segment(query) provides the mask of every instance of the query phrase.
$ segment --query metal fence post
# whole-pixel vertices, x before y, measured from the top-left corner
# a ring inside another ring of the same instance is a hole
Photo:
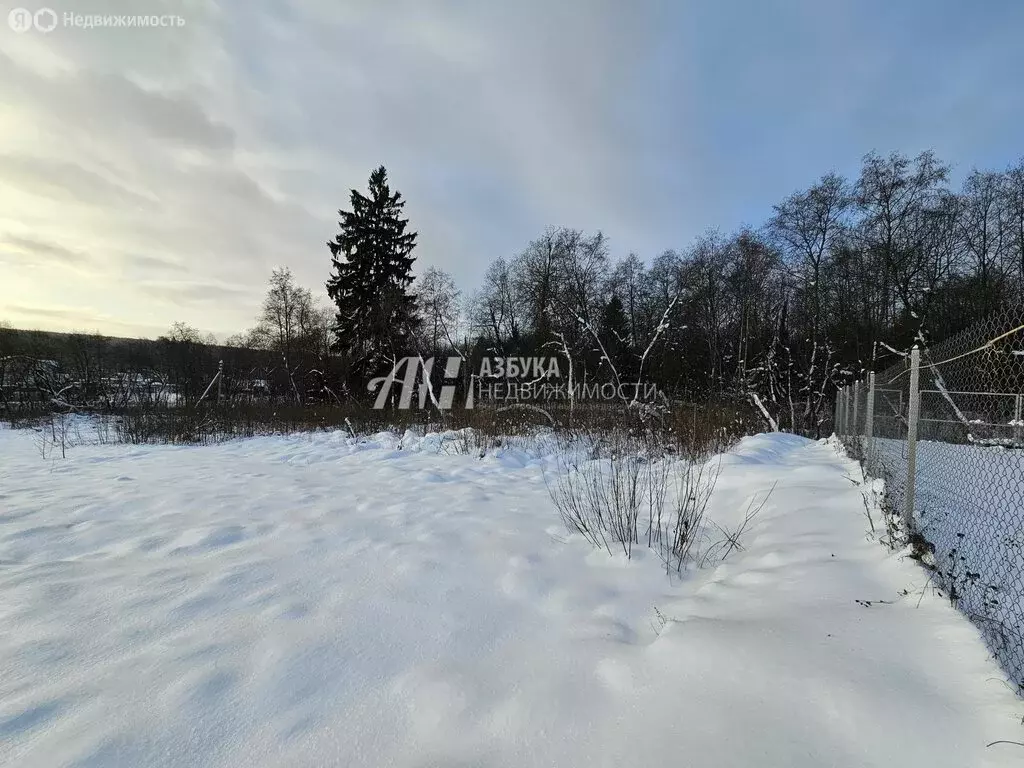
[[[217,403],[220,404],[222,400],[223,384],[223,360],[221,359],[218,364],[217,383],[218,388],[217,391]]]
[[[838,390],[837,405],[837,420],[838,424],[837,433],[842,438],[845,434],[845,386]]]
[[[845,408],[846,412],[844,418],[846,436],[850,437],[854,431],[854,426],[852,422],[852,411],[853,401],[852,395],[853,387],[849,383],[846,388]]]
[[[842,437],[843,433],[843,426],[842,422],[843,414],[843,389],[840,387],[837,391],[836,418],[836,432],[839,437]]]
[[[916,477],[916,451],[920,403],[919,386],[920,350],[916,344],[911,350],[910,361],[910,376],[908,410],[907,467],[907,478],[905,494],[905,512],[908,531],[913,527]]]
[[[873,469],[872,465],[873,453],[873,432],[875,397],[875,372],[869,372],[868,377],[868,387],[866,403],[865,426],[864,432],[865,438],[864,452],[866,465],[869,471]]]
[[[859,437],[860,433],[859,424],[859,401],[861,385],[860,379],[853,383],[853,402],[852,433],[855,437]]]
[[[843,414],[844,436],[848,437],[850,433],[850,386],[848,383],[844,388]]]
[[[837,437],[840,433],[839,416],[839,411],[840,395],[837,388],[835,399],[833,414],[833,432]]]
[[[1018,393],[1015,398],[1014,429],[1014,441],[1017,445],[1021,442],[1022,430],[1024,414],[1024,395]]]

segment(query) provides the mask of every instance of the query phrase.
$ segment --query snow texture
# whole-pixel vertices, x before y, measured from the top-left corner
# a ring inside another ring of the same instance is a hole
[[[933,561],[940,571],[936,580],[948,591],[955,586],[959,607],[969,616],[975,616],[983,634],[987,632],[990,647],[999,656],[1011,678],[1024,686],[1024,548],[1024,504],[1021,491],[1024,480],[1024,451],[975,444],[963,445],[923,440],[917,441],[914,526],[934,548]],[[874,440],[875,462],[894,490],[894,502],[902,506],[906,485],[907,441],[880,438]]]
[[[446,454],[437,436],[356,440],[339,433],[261,438],[207,447],[78,446],[63,460],[41,460],[30,433],[0,430],[0,764],[16,766],[492,766],[925,767],[1022,765],[1024,748],[992,741],[1022,740],[1021,707],[969,622],[926,587],[926,573],[869,538],[857,467],[828,445],[779,434],[746,439],[724,459],[711,514],[724,527],[740,523],[751,499],[778,485],[737,551],[724,563],[671,580],[651,552],[612,557],[565,533],[542,479],[556,464],[535,452],[505,447],[481,458]]]

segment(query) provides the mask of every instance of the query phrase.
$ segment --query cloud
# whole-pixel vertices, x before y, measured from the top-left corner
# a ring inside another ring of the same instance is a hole
[[[88,266],[92,261],[91,257],[86,254],[72,250],[60,245],[31,238],[8,235],[0,239],[0,258],[4,252],[15,253],[20,260],[26,260],[30,263],[42,262],[46,263],[55,262],[62,265],[77,267]]]
[[[192,283],[140,282],[138,286],[139,290],[149,295],[163,299],[182,307],[198,306],[242,299],[251,294],[244,289],[206,283]]]
[[[635,250],[645,257],[686,243],[706,227],[759,223],[778,199],[831,169],[854,173],[861,154],[873,148],[914,152],[930,145],[962,165],[1009,162],[1020,150],[1014,130],[1024,115],[1015,79],[1024,57],[1012,34],[1024,23],[1024,6],[1003,3],[982,14],[968,6],[937,2],[826,4],[802,0],[779,7],[757,4],[592,0],[450,3],[404,0],[376,3],[359,0],[249,0],[151,0],[145,12],[180,14],[186,25],[167,28],[56,29],[49,35],[0,31],[0,231],[22,239],[7,252],[65,265],[86,254],[73,275],[52,268],[43,282],[22,263],[6,263],[0,306],[103,307],[96,321],[163,328],[178,319],[225,334],[250,326],[273,266],[287,263],[300,281],[320,293],[330,267],[325,242],[337,231],[337,210],[381,162],[408,201],[406,211],[419,235],[417,270],[433,264],[452,271],[465,291],[472,292],[492,258],[511,255],[550,224],[605,230],[616,256]],[[88,13],[137,15],[134,0],[95,0]]]
[[[155,201],[133,191],[115,181],[72,162],[30,156],[0,155],[0,183],[19,193],[29,193],[49,198],[55,202],[104,208],[117,207],[152,207]]]
[[[82,316],[81,310],[75,309],[59,309],[35,307],[30,307],[18,305],[9,305],[8,309],[19,315],[34,317],[68,319],[77,319]]]
[[[162,273],[175,273],[179,274],[188,271],[186,267],[179,262],[168,258],[134,254],[121,257],[121,263],[128,268],[145,274]]]
[[[98,332],[112,335],[154,337],[167,330],[163,326],[149,325],[127,322],[89,307],[59,308],[16,305],[6,305],[0,315],[4,321],[11,322],[14,327],[87,333]]]
[[[229,152],[234,145],[235,135],[230,127],[211,118],[189,93],[175,88],[145,87],[121,74],[83,70],[65,71],[47,74],[22,65],[0,52],[0,70],[6,75],[0,82],[0,97],[17,103],[20,110],[31,114],[34,119],[50,123],[56,115],[73,114],[79,119],[74,128],[81,138],[90,138],[98,145],[115,141],[138,141],[163,144],[168,147],[214,152]]]

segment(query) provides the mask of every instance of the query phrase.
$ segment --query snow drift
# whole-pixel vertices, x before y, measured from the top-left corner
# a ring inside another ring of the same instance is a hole
[[[737,523],[754,498],[778,484],[737,551],[723,564],[670,579],[650,550],[635,550],[631,560],[595,549],[561,526],[541,475],[551,460],[513,447],[477,457],[445,455],[438,438],[353,440],[338,433],[255,439],[208,447],[77,447],[63,460],[42,462],[27,433],[0,431],[0,764],[25,766],[695,766],[878,767],[1020,765],[1024,749],[988,742],[1020,738],[1022,710],[969,622],[926,588],[926,574],[869,539],[856,466],[827,445],[780,434],[746,439],[724,459],[709,514],[724,526]]]

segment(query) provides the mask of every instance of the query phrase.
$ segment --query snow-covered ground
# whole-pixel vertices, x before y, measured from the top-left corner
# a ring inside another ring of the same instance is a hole
[[[854,465],[828,445],[783,435],[748,437],[724,459],[711,514],[726,527],[741,519],[751,500],[778,484],[742,544],[725,563],[672,581],[651,553],[611,557],[564,532],[542,479],[556,464],[527,450],[506,448],[480,458],[438,452],[438,439],[353,441],[339,433],[256,439],[208,447],[78,446],[64,459],[42,460],[30,433],[0,430],[0,764],[26,766],[588,766],[973,767],[1024,765],[1024,747],[988,742],[1024,739],[1022,702],[1010,691],[970,622],[925,587],[926,573],[871,541]]]
[[[934,560],[946,591],[955,590],[962,610],[975,618],[980,629],[988,634],[989,646],[997,653],[1012,679],[1024,685],[1024,503],[1024,451],[994,446],[962,445],[922,440],[917,443],[915,515],[915,526],[934,548]],[[884,477],[894,505],[902,511],[906,485],[907,441],[876,439],[874,470]]]

